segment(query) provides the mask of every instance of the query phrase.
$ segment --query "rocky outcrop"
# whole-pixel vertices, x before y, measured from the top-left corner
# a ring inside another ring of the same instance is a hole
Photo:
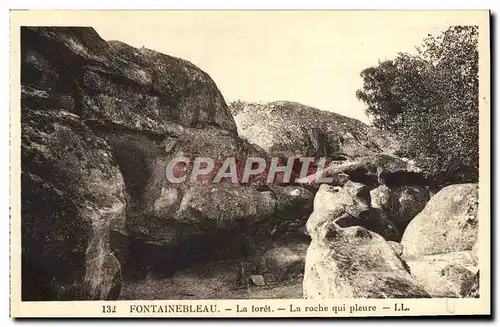
[[[257,145],[272,155],[284,157],[324,157],[326,161],[326,166],[323,173],[324,177],[333,179],[331,185],[342,186],[346,180],[345,175],[348,179],[373,187],[383,184],[392,186],[409,185],[423,185],[427,183],[421,170],[413,161],[398,157],[399,145],[392,134],[371,127],[357,120],[314,108],[298,103],[282,101],[266,103],[249,103],[237,101],[230,104],[230,108],[235,119],[239,135],[246,139],[251,143]],[[319,182],[311,175],[300,183],[317,186]]]
[[[233,184],[231,180],[223,179],[218,184],[214,184],[213,180],[226,158],[248,155],[258,156],[263,154],[250,145],[234,136],[224,134],[216,130],[204,129],[200,130],[184,129],[176,137],[170,136],[165,139],[160,146],[161,150],[155,153],[156,157],[152,157],[142,176],[137,176],[141,181],[142,187],[137,190],[137,213],[130,221],[129,227],[134,234],[141,238],[147,235],[161,235],[150,239],[165,244],[173,243],[172,234],[186,235],[186,229],[201,230],[207,228],[216,216],[228,216],[230,221],[249,219],[249,215],[263,219],[270,216],[273,212],[276,200],[270,192],[260,192],[255,188]],[[178,171],[173,175],[182,175],[186,177],[185,181],[176,184],[168,180],[166,173],[168,164],[173,158],[186,157],[192,161],[197,157],[206,157],[215,160],[214,168],[208,173],[191,180],[191,167],[184,172]],[[126,176],[133,176],[134,166],[129,166],[127,170]],[[253,204],[258,206],[250,208]],[[253,214],[248,210],[254,210]]]
[[[255,104],[236,101],[229,105],[234,116],[239,133],[250,142],[259,146],[272,155],[285,156],[298,158],[305,157],[313,157],[317,160],[312,162],[306,177],[294,181],[312,190],[318,190],[321,199],[321,185],[339,186],[338,191],[351,182],[362,184],[364,189],[372,192],[362,196],[368,207],[362,215],[367,217],[349,214],[336,216],[336,223],[343,227],[361,225],[380,234],[388,239],[399,241],[402,232],[415,215],[422,210],[429,198],[426,181],[421,170],[414,161],[399,157],[395,154],[399,149],[398,145],[391,134],[382,132],[353,119],[291,102],[276,102]],[[324,157],[325,165],[321,175],[324,180],[318,180],[319,157]],[[330,200],[318,200],[317,203],[325,203]]]
[[[330,228],[326,234],[320,240],[313,236],[313,240],[307,252],[303,286],[304,297],[314,299],[337,298],[420,298],[429,296],[415,279],[411,277],[405,266],[393,249],[381,236],[360,226],[355,226],[341,229]]]
[[[22,64],[21,83],[24,87],[23,99],[29,106],[44,110],[61,109],[77,114],[84,120],[95,120],[119,125],[124,128],[162,135],[167,133],[172,126],[180,125],[190,127],[214,126],[232,132],[237,131],[234,122],[221,94],[212,80],[206,73],[187,61],[146,49],[138,49],[117,41],[105,42],[92,28],[38,27],[23,27],[21,35],[22,43]]]
[[[22,27],[21,32],[21,88],[23,127],[22,151],[23,189],[23,280],[26,299],[104,299],[117,298],[123,271],[142,269],[142,256],[151,259],[146,265],[163,267],[192,258],[201,249],[232,248],[236,239],[248,244],[248,227],[269,217],[291,221],[311,212],[312,194],[298,187],[259,188],[260,180],[239,186],[226,181],[219,185],[209,185],[210,180],[227,157],[235,157],[240,162],[249,156],[266,157],[264,150],[238,137],[234,120],[217,86],[207,74],[189,62],[147,49],[137,49],[117,41],[105,41],[91,28],[41,27]],[[214,169],[198,180],[174,183],[166,179],[166,167],[171,158],[184,156],[191,160],[200,155],[215,159]],[[237,241],[235,246],[240,251],[243,246]],[[164,246],[173,246],[167,252]]]
[[[387,204],[391,196],[389,188],[380,187],[376,197],[371,198],[369,187],[360,183],[348,181],[341,187],[322,184],[314,198],[314,210],[306,224],[307,230],[312,240],[307,252],[303,285],[303,293],[306,298],[405,298],[430,297],[421,284],[409,274],[408,267],[401,258],[404,246],[398,242],[401,236],[397,229],[387,217],[385,213],[389,208]]]
[[[174,139],[182,143],[198,143],[199,135],[204,135],[205,145],[235,147],[234,152],[249,153],[237,147],[246,143],[238,139],[234,122],[221,94],[209,76],[189,62],[145,49],[136,49],[119,42],[105,42],[92,28],[78,28],[22,27],[21,61],[23,208],[22,216],[23,238],[23,297],[27,299],[105,299],[117,297],[121,283],[122,266],[127,258],[127,245],[124,240],[129,232],[135,238],[134,218],[125,223],[125,217],[139,217],[145,207],[144,194],[152,175]],[[156,217],[165,218],[165,203],[175,198],[175,192],[161,193],[156,205],[161,214]],[[184,148],[194,148],[188,144]]]
[[[388,134],[370,127],[357,120],[329,112],[320,110],[293,102],[280,101],[268,103],[250,103],[240,102],[232,103],[230,107],[235,119],[239,135],[262,148],[273,155],[288,156],[300,155],[305,157],[310,156],[340,157],[349,156],[362,156],[382,152],[394,152],[398,147],[397,142]]]
[[[407,257],[427,255],[467,250],[471,250],[477,238],[478,218],[478,184],[458,184],[448,186],[442,189],[435,195],[430,200],[422,211],[411,221],[403,235],[402,242],[404,249],[404,255]]]
[[[145,49],[137,49],[119,42],[105,42],[92,28],[38,27],[23,27],[21,31],[21,85],[23,137],[22,143],[23,197],[23,280],[26,299],[104,299],[117,296],[121,279],[120,259],[122,264],[127,256],[123,237],[112,237],[125,235],[125,198],[129,198],[126,216],[138,217],[143,206],[142,195],[161,155],[166,153],[171,138],[188,135],[184,139],[192,136],[183,129],[205,130],[207,134],[227,140],[216,145],[242,143],[237,137],[235,124],[222,96],[209,76],[189,62]],[[47,290],[40,290],[47,285],[57,285]],[[172,193],[162,197],[172,198]]]
[[[22,258],[23,300],[117,299],[120,289],[122,277],[120,263],[116,258],[124,255],[123,248],[111,249],[110,242],[111,233],[125,234],[125,216],[126,198],[125,185],[117,163],[113,158],[109,146],[82,123],[78,116],[64,111],[37,111],[23,106],[22,117],[22,167]]]

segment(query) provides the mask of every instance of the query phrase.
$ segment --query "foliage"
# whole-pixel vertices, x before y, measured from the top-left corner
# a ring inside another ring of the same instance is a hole
[[[478,142],[479,99],[478,89],[479,85],[478,72],[478,26],[453,26],[437,36],[429,35],[418,49],[416,54],[400,53],[395,59],[379,62],[378,66],[365,69],[360,73],[363,80],[363,88],[356,93],[358,98],[367,104],[366,113],[370,116],[375,127],[393,132],[402,140],[404,154],[415,159],[428,173],[430,178],[439,183],[473,182],[478,180],[479,159]]]

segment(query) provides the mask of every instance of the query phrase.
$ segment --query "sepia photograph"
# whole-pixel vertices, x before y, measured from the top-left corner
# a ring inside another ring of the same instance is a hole
[[[485,315],[490,309],[490,102],[489,11],[68,11],[11,11],[12,95],[11,119],[12,183],[11,236],[11,264],[12,310],[30,317],[29,305],[58,308],[55,303],[98,305],[81,315],[197,315],[262,316],[319,315],[383,315],[416,314],[418,306],[405,300],[442,301],[447,309],[452,302]]]

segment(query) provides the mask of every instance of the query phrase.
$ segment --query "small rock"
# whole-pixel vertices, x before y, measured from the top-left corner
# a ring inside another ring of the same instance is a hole
[[[265,286],[266,284],[263,276],[261,275],[251,275],[250,277],[253,284],[257,286]]]
[[[377,188],[370,191],[371,203],[372,208],[377,208],[386,211],[391,209],[391,191],[387,186],[383,185],[382,185]]]

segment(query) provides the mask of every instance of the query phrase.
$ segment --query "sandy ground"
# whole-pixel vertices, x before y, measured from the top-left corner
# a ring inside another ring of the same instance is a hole
[[[176,272],[172,277],[166,278],[157,278],[153,276],[149,276],[144,280],[136,282],[126,282],[122,289],[120,299],[124,300],[139,299],[147,299],[149,300],[160,299],[260,299],[270,298],[290,299],[302,297],[302,284],[301,280],[289,281],[282,282],[279,284],[260,286],[251,285],[247,286],[239,286],[237,278],[239,261],[224,261],[222,262],[202,264]]]
[[[135,281],[125,281],[122,288],[120,299],[125,300],[142,299],[140,300],[177,299],[270,299],[276,298],[283,299],[297,299],[302,298],[302,281],[301,277],[273,283],[267,282],[265,286],[245,285],[240,285],[238,281],[238,274],[240,263],[244,260],[240,257],[236,257],[214,262],[196,263],[167,277],[148,275],[145,280]],[[252,260],[258,259],[267,250],[277,246],[288,246],[292,248],[297,246],[297,241],[293,240],[274,240],[260,241],[252,254]],[[298,242],[303,244],[303,240]]]

